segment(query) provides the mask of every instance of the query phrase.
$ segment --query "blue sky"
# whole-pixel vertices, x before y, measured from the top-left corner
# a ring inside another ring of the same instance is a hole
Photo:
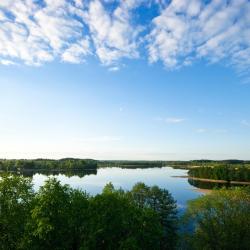
[[[104,159],[184,160],[205,158],[214,159],[226,159],[231,158],[250,159],[250,84],[249,80],[250,58],[250,21],[249,17],[250,1],[197,1],[132,1],[98,1],[65,0],[43,1],[22,0],[10,1],[0,0],[0,112],[1,116],[0,131],[0,158],[32,158],[43,157],[50,158],[73,157]]]

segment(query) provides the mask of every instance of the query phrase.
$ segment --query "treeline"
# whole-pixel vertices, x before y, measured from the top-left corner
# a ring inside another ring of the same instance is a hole
[[[97,169],[86,169],[82,170],[74,169],[56,169],[52,170],[48,169],[33,169],[31,170],[13,171],[4,171],[0,172],[0,176],[7,173],[13,173],[20,174],[26,177],[32,177],[36,174],[40,174],[48,176],[58,176],[59,174],[63,174],[64,176],[69,177],[77,176],[81,178],[88,175],[97,175]]]
[[[117,160],[109,161],[105,160],[107,161],[98,161],[98,167],[111,167],[128,168],[149,168],[160,167],[164,166],[164,165],[162,161],[124,161],[119,161]]]
[[[69,158],[66,158],[58,160],[46,159],[38,159],[30,160],[26,159],[14,160],[10,160],[4,159],[0,160],[0,170],[3,171],[17,171],[21,172],[31,170],[43,170],[56,171],[63,170],[61,171],[72,170],[86,170],[97,169],[97,161],[90,159],[81,159]]]
[[[202,159],[200,160],[192,160],[189,162],[194,163],[212,163],[227,164],[250,164],[250,161],[240,160],[236,159],[220,160],[221,161],[211,160]]]
[[[230,184],[229,182],[227,183],[213,182],[197,180],[198,179],[189,178],[188,181],[189,184],[197,188],[202,189],[211,189],[209,190],[216,189],[224,188],[237,187],[242,187],[242,184]]]
[[[35,159],[31,160],[25,159],[15,160],[17,159],[10,160],[4,159],[0,159],[0,171],[5,171],[25,173],[27,171],[35,170],[40,171],[49,171],[53,172],[60,171],[73,171],[92,170],[96,170],[99,168],[108,167],[131,168],[131,169],[138,168],[158,168],[166,166],[170,166],[174,168],[178,168],[189,169],[195,166],[210,167],[225,166],[230,167],[232,166],[236,168],[245,167],[250,169],[250,161],[234,160],[215,161],[211,160],[204,160],[182,161],[120,161],[116,160],[112,161],[100,161],[89,159],[65,158],[60,160],[46,159]]]
[[[235,159],[223,160],[218,161],[216,160],[210,160],[203,159],[199,160],[181,161],[167,161],[163,162],[164,165],[168,165],[172,167],[177,168],[190,169],[190,168],[195,166],[196,167],[200,166],[201,167],[215,167],[219,166],[236,167],[245,167],[250,168],[250,161],[239,160]]]
[[[0,249],[4,250],[8,249],[43,250],[51,249],[56,250],[118,250],[145,250],[149,249],[159,250],[170,249],[194,250],[207,249],[248,250],[250,243],[250,189],[219,190],[190,202],[183,218],[179,219],[177,215],[177,205],[168,191],[155,186],[149,187],[142,183],[136,184],[131,191],[125,191],[121,189],[115,189],[111,183],[106,185],[102,193],[92,197],[80,190],[73,189],[66,185],[62,185],[54,178],[50,178],[36,193],[32,188],[31,179],[20,176],[4,175],[0,181]]]
[[[194,177],[208,179],[220,180],[231,181],[236,181],[249,182],[250,180],[250,168],[242,166],[241,167],[225,166],[217,166],[215,167],[197,167],[193,168],[188,171],[188,175],[191,177]]]

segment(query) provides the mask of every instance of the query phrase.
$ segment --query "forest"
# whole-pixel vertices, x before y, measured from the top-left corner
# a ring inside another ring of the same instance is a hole
[[[150,187],[142,183],[138,183],[130,190],[115,189],[112,183],[108,183],[100,194],[92,196],[81,190],[71,188],[67,185],[63,185],[54,178],[49,178],[38,191],[34,191],[31,179],[18,175],[3,174],[0,180],[0,249],[32,249],[36,250],[49,249],[62,250],[93,249],[128,249],[160,249],[222,249],[247,250],[250,244],[250,190],[241,188],[216,190],[210,194],[189,202],[186,212],[181,218],[176,202],[168,191],[157,186]]]
[[[236,181],[249,182],[250,180],[250,168],[242,166],[237,167],[225,165],[226,166],[221,165],[223,166],[207,167],[198,167],[192,168],[188,171],[188,175],[191,177],[195,177],[200,178],[218,180],[224,180],[229,182],[232,181]]]
[[[34,170],[39,171],[64,171],[71,170],[75,171],[88,170],[95,170],[99,168],[109,167],[130,168],[151,168],[169,166],[176,168],[190,169],[195,166],[196,167],[214,167],[221,166],[239,168],[243,167],[250,168],[250,162],[241,160],[224,160],[220,161],[206,160],[178,161],[146,161],[112,160],[114,161],[106,160],[80,159],[76,158],[64,158],[59,160],[51,159],[0,159],[0,171],[21,172],[29,171]]]
[[[90,159],[84,159],[68,158],[64,158],[59,160],[45,159],[35,159],[31,160],[27,159],[16,159],[10,160],[4,159],[0,159],[0,170],[2,171],[9,172],[7,171],[20,172],[36,170],[39,171],[39,170],[50,171],[77,170],[75,171],[86,170],[92,170],[97,169],[97,161]]]
[[[235,159],[223,160],[214,160],[202,159],[200,160],[180,161],[166,161],[165,160],[164,165],[172,166],[171,167],[179,169],[190,169],[194,167],[213,167],[224,166],[237,168],[240,167],[245,167],[250,168],[250,161],[240,160]]]

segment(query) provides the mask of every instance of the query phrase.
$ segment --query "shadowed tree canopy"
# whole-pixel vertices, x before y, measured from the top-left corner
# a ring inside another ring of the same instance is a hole
[[[190,249],[223,250],[248,250],[250,245],[250,189],[243,189],[237,188],[235,189],[229,189],[215,190],[210,194],[189,202],[185,217],[188,223],[192,222],[195,230],[189,235],[190,245],[191,245]]]
[[[70,249],[74,250],[81,249],[166,249],[166,239],[168,242],[167,246],[173,245],[176,233],[175,217],[176,209],[176,205],[170,194],[166,190],[162,190],[157,187],[150,188],[141,183],[136,185],[131,192],[120,189],[115,189],[112,183],[108,183],[104,188],[102,193],[95,196],[89,196],[83,191],[70,188],[68,185],[61,185],[59,181],[54,178],[49,178],[38,192],[34,192],[30,179],[19,176],[8,175],[3,177],[0,181],[0,237],[1,249],[28,249],[41,250],[45,249],[66,250]],[[144,199],[144,203],[140,205],[137,198],[139,194],[135,192],[143,191]],[[148,190],[145,194],[142,189]]]

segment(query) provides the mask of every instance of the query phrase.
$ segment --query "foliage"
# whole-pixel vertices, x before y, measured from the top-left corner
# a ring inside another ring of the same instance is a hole
[[[215,190],[209,195],[203,196],[195,200],[189,202],[185,217],[188,223],[192,222],[195,230],[190,235],[189,240],[190,238],[191,249],[218,250],[245,250],[249,249],[250,243],[250,189],[243,189],[237,188],[235,189],[227,189]]]
[[[0,179],[0,249],[39,250],[49,249],[62,250],[89,250],[96,249],[104,250],[121,249],[125,250],[154,249],[176,249],[178,224],[176,203],[169,192],[156,186],[149,187],[143,183],[137,183],[129,192],[121,189],[115,189],[112,183],[108,183],[104,188],[102,193],[95,196],[89,196],[83,191],[73,189],[66,185],[61,185],[59,181],[50,177],[38,192],[34,192],[30,179],[21,176],[5,175]],[[192,226],[187,236],[182,236],[181,249],[203,249],[207,250],[248,249],[250,242],[250,189],[223,189],[189,202],[185,217],[187,225]]]
[[[98,167],[104,168],[105,167],[116,167],[129,169],[142,168],[153,168],[155,167],[160,168],[164,166],[162,161],[130,161],[122,160],[124,161],[118,160],[109,161],[105,160],[107,161],[99,161],[98,163]]]
[[[70,237],[68,237],[69,227],[70,229],[70,193],[71,189],[67,185],[62,186],[56,179],[49,179],[36,195],[35,200],[35,204],[31,211],[31,217],[29,225],[29,229],[31,237],[32,242],[32,246],[36,249],[67,249],[70,243]],[[67,237],[65,238],[65,234]]]
[[[204,160],[200,160],[182,161],[166,161],[161,163],[166,166],[168,166],[166,165],[179,169],[191,169],[194,167],[218,167],[223,166],[231,168],[237,168],[244,167],[249,169],[250,167],[250,161],[238,160],[233,160],[235,159],[229,160],[219,160],[221,161],[213,160],[208,160],[202,159]]]
[[[194,177],[219,180],[234,181],[250,181],[250,168],[244,167],[216,166],[218,167],[201,167],[193,168],[189,170],[188,175]]]
[[[156,213],[151,210],[144,210],[140,209],[128,202],[126,197],[118,195],[115,193],[104,193],[95,197],[90,200],[90,219],[88,239],[86,243],[89,249],[124,249],[126,245],[129,249],[160,249],[159,244],[161,237],[162,230]]]
[[[5,171],[15,171],[19,172],[37,170],[48,170],[52,171],[59,170],[96,170],[97,168],[97,161],[89,159],[81,159],[67,158],[63,158],[65,159],[56,160],[46,159],[24,160],[0,160],[0,170]]]
[[[175,202],[166,190],[162,190],[157,187],[150,188],[143,185],[149,191],[144,198],[149,201],[148,205],[139,206],[136,198],[135,190],[139,190],[135,187],[131,192],[126,192],[121,189],[115,189],[111,183],[107,184],[102,193],[95,196],[91,197],[81,190],[75,190],[66,185],[61,185],[59,181],[54,178],[49,178],[37,193],[33,191],[30,179],[25,178],[21,176],[13,176],[11,175],[3,177],[0,181],[0,241],[2,249],[29,249],[33,250],[52,249],[58,250],[79,249],[166,249],[166,238],[169,246],[176,233],[175,220],[176,207]]]
[[[25,230],[25,226],[34,196],[30,179],[25,178],[21,178],[17,176],[13,176],[3,175],[0,184],[0,249],[19,249],[22,244],[22,237]]]
[[[158,214],[163,231],[161,242],[161,249],[174,249],[176,245],[177,237],[177,210],[176,203],[173,199],[170,193],[166,189],[161,189],[157,186],[148,187],[143,183],[137,183],[132,189],[130,193],[129,192],[130,196],[136,205],[140,208],[148,208],[152,210]]]

